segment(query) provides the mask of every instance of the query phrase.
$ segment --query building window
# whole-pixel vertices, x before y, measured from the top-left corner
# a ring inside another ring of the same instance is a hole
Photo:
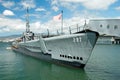
[[[119,27],[116,25],[115,24],[114,29],[117,29]]]
[[[107,25],[107,29],[111,28],[110,27],[110,25]]]
[[[102,29],[102,24],[100,26]]]

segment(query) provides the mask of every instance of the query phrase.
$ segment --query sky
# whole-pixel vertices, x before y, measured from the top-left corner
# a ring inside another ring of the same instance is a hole
[[[75,24],[83,25],[85,22],[85,20],[104,18],[115,18],[120,19],[120,0],[0,0],[0,36],[6,36],[10,35],[21,34],[25,31],[26,27],[26,9],[28,6],[29,10],[29,16],[30,28],[33,32],[38,33],[46,32],[48,28],[52,33],[52,30],[56,30],[61,28],[61,20],[54,20],[53,17],[60,14],[62,10],[63,12],[63,27],[68,27],[72,25],[77,25]],[[74,27],[76,26],[71,26]]]

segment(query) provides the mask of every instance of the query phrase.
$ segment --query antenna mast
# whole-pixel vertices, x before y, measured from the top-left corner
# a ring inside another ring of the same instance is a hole
[[[27,6],[26,18],[26,32],[29,33],[30,31],[29,18],[29,11]]]

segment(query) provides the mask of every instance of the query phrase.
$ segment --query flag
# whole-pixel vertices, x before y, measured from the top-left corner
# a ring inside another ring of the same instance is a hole
[[[53,17],[53,20],[60,20],[62,18],[62,14],[61,13]]]

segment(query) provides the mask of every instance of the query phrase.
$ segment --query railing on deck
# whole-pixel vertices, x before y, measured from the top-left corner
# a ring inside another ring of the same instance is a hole
[[[85,29],[84,28],[85,25],[82,25],[82,26],[78,24],[74,25],[72,25],[68,27],[64,27],[63,29],[63,33],[62,34],[60,29],[54,30],[52,30],[46,29],[46,33],[42,33],[42,37],[50,37],[57,36],[65,34],[71,34],[79,32]]]

